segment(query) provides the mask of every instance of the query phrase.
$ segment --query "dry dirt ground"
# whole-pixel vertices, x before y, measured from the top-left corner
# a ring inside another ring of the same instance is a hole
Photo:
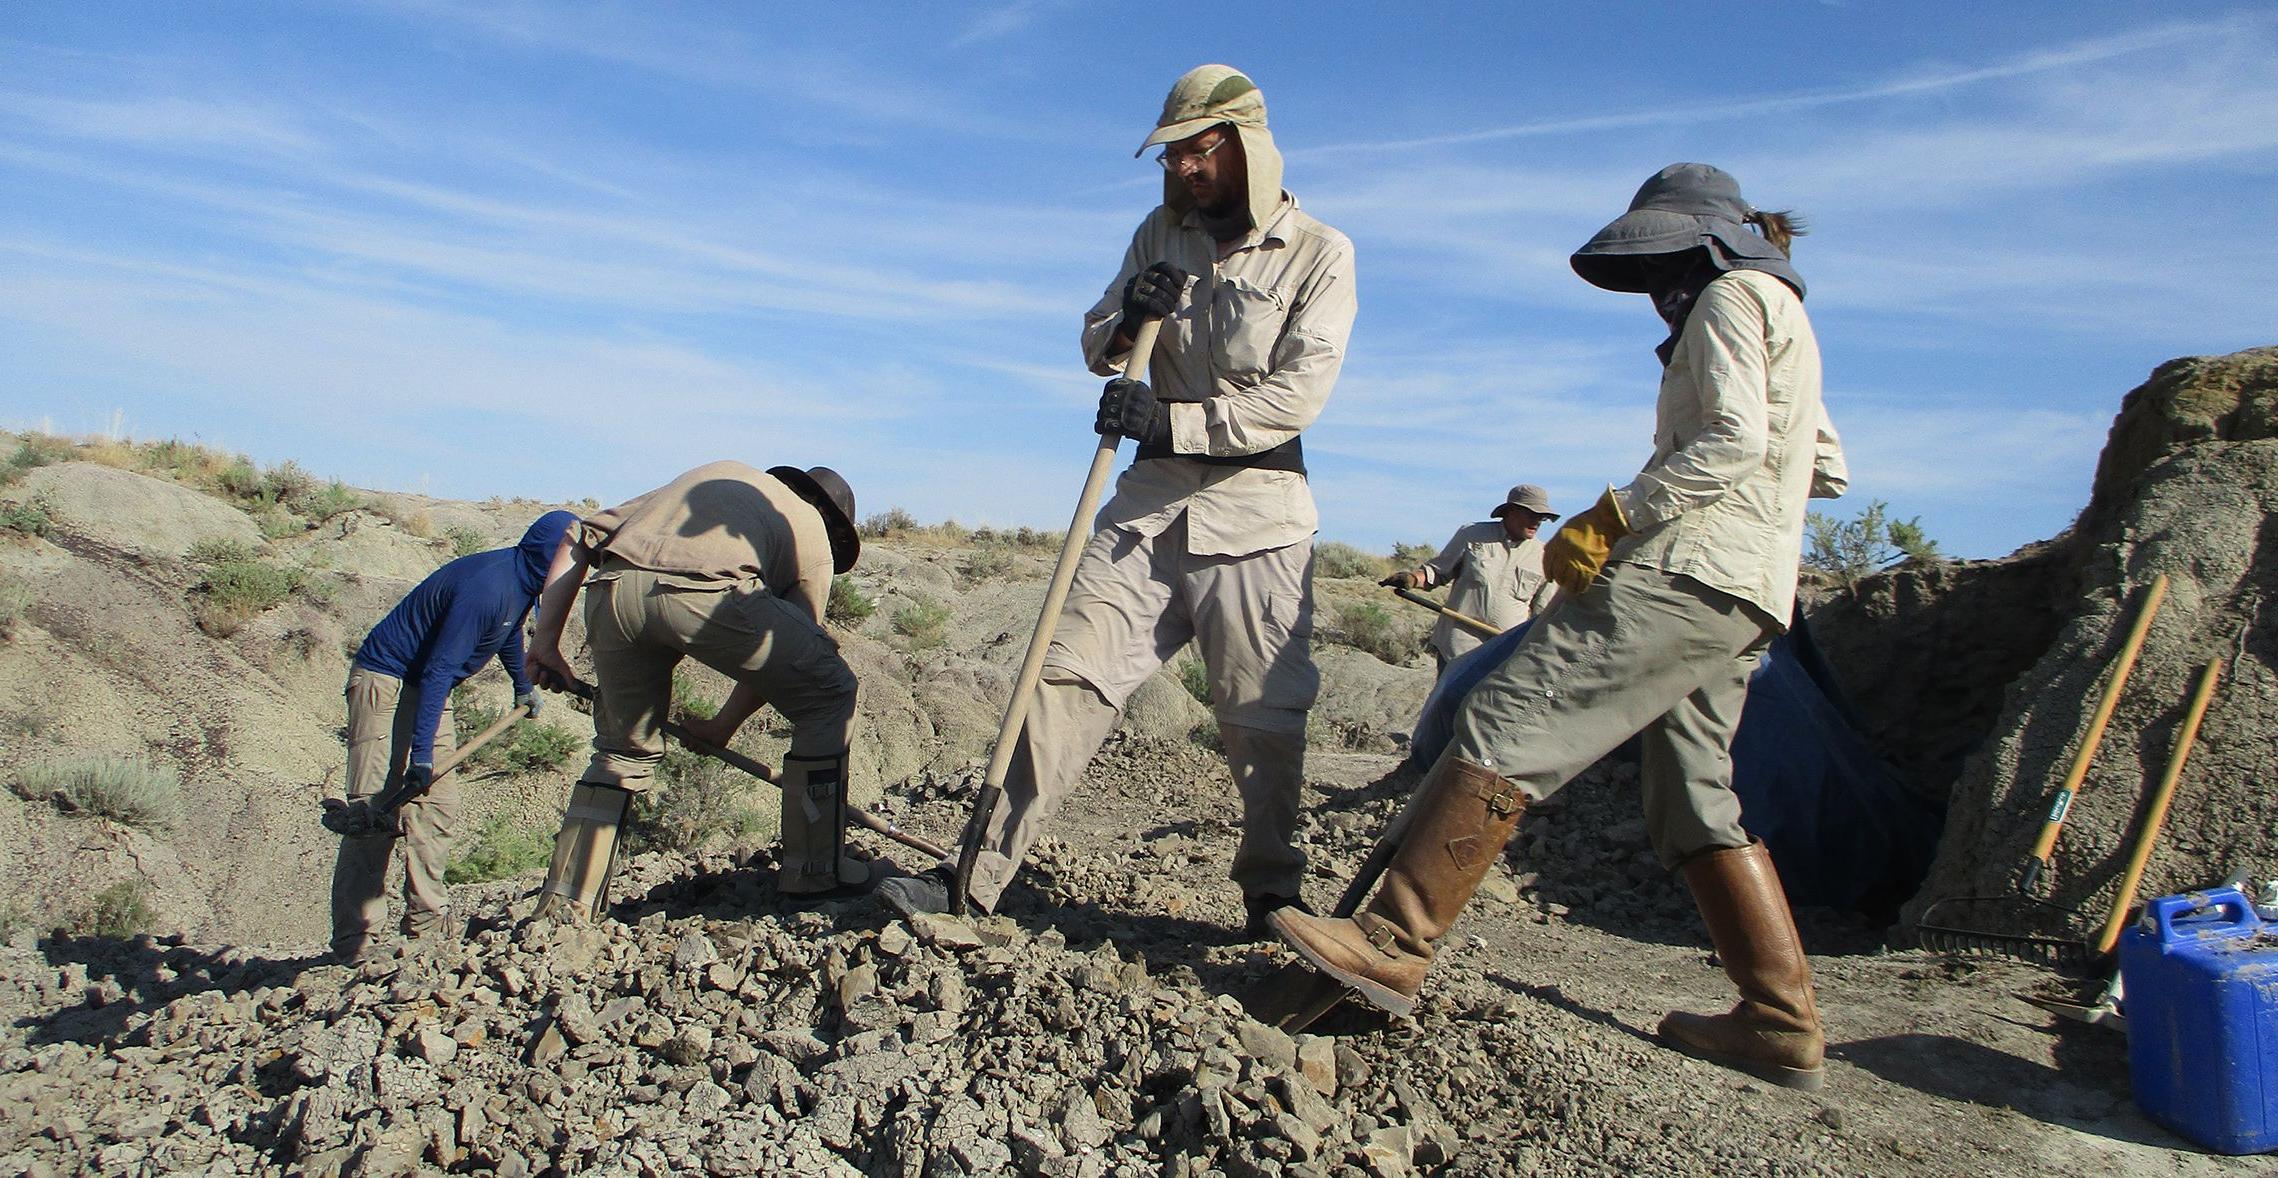
[[[314,945],[245,948],[57,939],[0,954],[0,1170],[67,1172],[685,1172],[1224,1174],[1841,1174],[2268,1173],[2267,1161],[2209,1157],[2152,1125],[2132,1107],[2120,1035],[2054,1019],[2016,997],[2057,983],[2045,970],[1879,949],[1876,931],[1828,914],[1803,914],[1832,1040],[1829,1088],[1816,1096],[1774,1089],[1657,1047],[1651,1029],[1667,1008],[1716,1008],[1730,999],[1679,890],[1645,859],[1632,774],[1601,765],[1523,826],[1512,853],[1452,934],[1417,1020],[1381,1020],[1343,1009],[1295,1044],[1245,1019],[1234,1002],[1273,977],[1286,955],[1238,940],[1239,906],[1223,875],[1234,840],[1232,790],[1214,756],[1185,742],[1113,737],[996,920],[905,924],[865,898],[794,910],[773,894],[766,858],[636,861],[604,931],[511,930],[503,918],[532,881],[461,892],[477,923],[464,949],[351,971],[317,962]],[[1314,904],[1328,904],[1412,779],[1391,756],[1317,753],[1310,768]],[[960,820],[972,779],[927,774],[881,805],[911,827],[946,836]]]

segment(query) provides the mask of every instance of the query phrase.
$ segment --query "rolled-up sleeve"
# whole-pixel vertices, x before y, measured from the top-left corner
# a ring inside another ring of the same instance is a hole
[[[1815,438],[1815,453],[1810,498],[1840,498],[1848,488],[1848,470],[1840,439],[1830,418],[1822,407]]]
[[[1701,429],[1660,463],[1642,473],[1616,494],[1632,531],[1641,531],[1721,498],[1764,462],[1769,446],[1766,310],[1753,291],[1739,283],[1717,282],[1704,291],[1688,319],[1677,348],[1699,380]]]

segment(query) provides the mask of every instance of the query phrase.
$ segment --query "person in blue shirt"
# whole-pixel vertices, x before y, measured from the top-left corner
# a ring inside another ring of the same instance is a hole
[[[516,706],[535,716],[540,701],[525,671],[523,620],[537,598],[554,553],[578,518],[565,510],[540,516],[514,548],[475,553],[449,562],[423,581],[370,631],[353,660],[347,683],[347,791],[351,806],[402,784],[410,798],[390,814],[374,814],[375,831],[342,838],[332,882],[332,949],[343,960],[356,961],[369,949],[372,928],[384,911],[387,867],[399,836],[405,848],[407,894],[403,933],[414,940],[441,932],[448,895],[443,876],[460,804],[455,777],[433,778],[437,755],[452,749],[451,690],[495,657],[512,678]]]

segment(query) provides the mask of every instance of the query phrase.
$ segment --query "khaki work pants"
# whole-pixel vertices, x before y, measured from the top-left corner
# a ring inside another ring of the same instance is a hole
[[[444,874],[460,812],[459,785],[455,774],[436,780],[423,795],[400,808],[403,837],[379,835],[341,838],[332,881],[332,947],[345,957],[360,956],[385,909],[386,876],[392,852],[400,840],[405,853],[406,910],[401,931],[417,938],[440,930],[449,899]],[[354,665],[345,688],[347,720],[347,796],[351,799],[372,797],[395,785],[407,767],[421,695],[397,678]],[[438,764],[456,748],[453,709],[446,700],[432,750]]]
[[[1090,758],[1113,727],[1129,694],[1192,640],[1201,649],[1229,766],[1244,807],[1243,831],[1230,874],[1246,896],[1298,896],[1305,860],[1294,841],[1303,779],[1306,714],[1318,694],[1319,676],[1310,656],[1312,540],[1239,557],[1190,554],[1183,515],[1161,534],[1151,538],[1110,526],[1095,531],[1082,556],[1045,661],[1044,673],[1007,772],[1003,800],[984,835],[969,894],[975,904],[991,911],[1044,825],[1070,796]]]
[[[1778,627],[1760,610],[1688,577],[1638,565],[1614,564],[1585,592],[1539,618],[1509,657],[1473,688],[1456,715],[1454,737],[1445,754],[1481,765],[1516,783],[1532,800],[1547,797],[1634,733],[1642,735],[1641,789],[1649,837],[1661,862],[1672,869],[1699,851],[1748,846],[1731,780],[1730,746],[1745,700],[1747,679]]]
[[[828,757],[846,752],[856,700],[857,682],[828,633],[803,611],[754,581],[728,589],[686,588],[661,581],[656,573],[620,565],[609,568],[586,589],[585,618],[597,685],[594,754],[581,781],[645,793],[665,750],[662,727],[671,703],[673,669],[690,657],[751,688],[795,725],[789,756]]]

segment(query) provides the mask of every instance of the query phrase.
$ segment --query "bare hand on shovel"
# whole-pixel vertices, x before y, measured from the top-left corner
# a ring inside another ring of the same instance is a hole
[[[421,766],[410,766],[394,786],[373,797],[348,800],[325,797],[320,821],[326,829],[345,837],[399,836],[401,806],[424,794],[434,781],[457,769],[466,759],[521,718],[536,714],[537,704],[533,701],[510,709],[490,727],[460,747],[429,773]]]

